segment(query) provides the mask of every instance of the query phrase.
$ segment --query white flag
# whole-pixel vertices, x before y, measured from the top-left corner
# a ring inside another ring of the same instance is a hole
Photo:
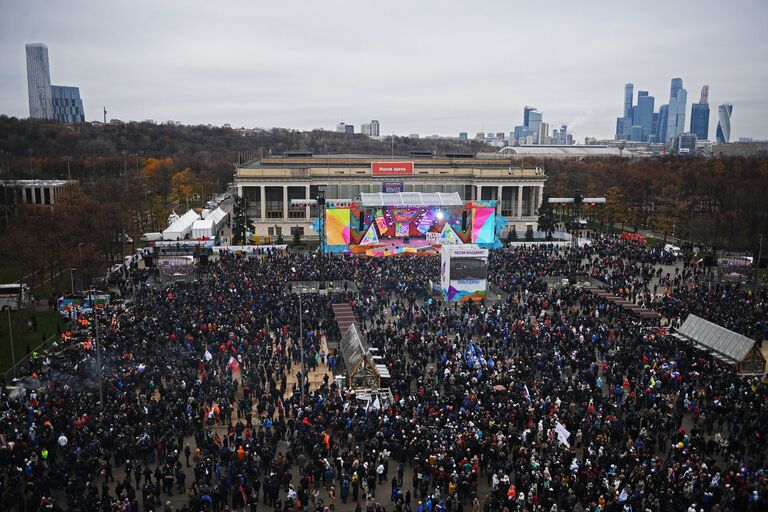
[[[207,350],[205,351],[204,357],[207,362],[210,362],[212,358],[212,354]]]
[[[377,410],[382,408],[379,400],[379,397],[377,396],[374,401],[372,405],[372,408]]]

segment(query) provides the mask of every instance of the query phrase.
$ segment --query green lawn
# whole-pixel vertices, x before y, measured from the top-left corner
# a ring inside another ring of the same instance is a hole
[[[61,320],[57,311],[11,311],[11,321],[12,325],[15,356],[17,362],[25,356],[28,350],[33,350],[41,344],[44,339],[56,334],[56,326],[58,321],[61,325],[61,329],[65,328],[65,321]],[[11,350],[7,312],[1,312],[0,317],[0,372],[11,368],[12,364]],[[27,321],[33,314],[37,319],[37,327],[35,331],[30,331],[27,326]]]

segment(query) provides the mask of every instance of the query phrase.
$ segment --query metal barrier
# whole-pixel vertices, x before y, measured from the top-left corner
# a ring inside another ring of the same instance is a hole
[[[18,370],[25,368],[29,360],[34,353],[42,351],[59,338],[59,335],[52,335],[33,349],[21,359],[16,362],[15,366],[12,366],[3,373],[3,378],[5,383],[10,383],[12,378],[14,377],[14,370],[16,370],[16,376],[21,376],[21,372]],[[71,324],[68,322],[62,326],[66,329]]]

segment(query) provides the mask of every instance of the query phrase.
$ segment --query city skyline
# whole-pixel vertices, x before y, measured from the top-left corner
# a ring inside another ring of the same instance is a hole
[[[524,105],[536,105],[551,128],[564,124],[580,143],[587,137],[613,139],[623,84],[630,82],[655,96],[657,106],[666,103],[670,77],[681,77],[690,92],[710,83],[710,103],[736,105],[738,114],[732,120],[732,141],[744,136],[768,139],[768,101],[761,92],[768,70],[755,64],[768,49],[759,21],[768,13],[766,4],[743,1],[728,5],[728,18],[720,17],[721,5],[713,1],[680,2],[686,15],[681,27],[650,42],[631,37],[647,25],[658,23],[657,13],[667,4],[653,1],[642,11],[608,2],[585,8],[554,0],[555,9],[543,13],[532,6],[490,1],[487,5],[499,15],[470,11],[458,16],[430,1],[416,5],[395,2],[385,8],[336,2],[304,6],[298,14],[277,6],[232,2],[229,10],[194,1],[183,6],[143,2],[105,6],[79,0],[52,6],[35,0],[21,4],[4,1],[4,30],[0,32],[0,50],[5,65],[0,70],[0,113],[28,118],[24,44],[44,42],[52,52],[51,71],[58,83],[76,83],[81,87],[88,121],[98,120],[104,105],[112,117],[124,120],[176,120],[186,124],[202,124],[332,130],[341,119],[358,126],[376,117],[382,124],[382,135],[415,133],[457,136],[461,132],[511,132],[520,124]],[[682,55],[672,50],[686,44],[702,50]],[[516,51],[520,40],[538,41]],[[690,105],[682,112],[688,132]],[[731,34],[724,41],[716,36],[724,30]],[[389,30],[380,33],[373,20]]]

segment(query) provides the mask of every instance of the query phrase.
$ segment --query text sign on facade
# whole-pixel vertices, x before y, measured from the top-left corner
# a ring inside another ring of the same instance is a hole
[[[396,193],[403,192],[403,181],[386,181],[382,183],[382,193]]]
[[[414,162],[371,162],[371,172],[373,176],[388,176],[413,175],[414,171]]]

